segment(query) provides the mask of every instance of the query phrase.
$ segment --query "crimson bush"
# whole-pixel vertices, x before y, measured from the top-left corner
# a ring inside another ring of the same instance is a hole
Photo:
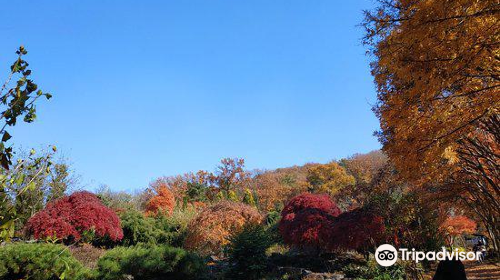
[[[320,210],[326,213],[335,217],[341,214],[341,210],[337,206],[330,198],[327,194],[319,194],[303,193],[292,198],[286,205],[282,211],[282,217],[286,216],[293,213],[298,213],[303,210],[310,209],[315,209]]]
[[[285,243],[303,248],[324,249],[333,241],[331,238],[332,226],[335,219],[341,212],[334,202],[330,199],[328,195],[322,195],[305,193],[297,196],[291,199],[284,208],[282,212],[282,218],[279,225],[279,230]]]
[[[33,236],[37,239],[54,237],[66,240],[73,239],[76,241],[80,240],[83,234],[91,232],[97,237],[106,237],[113,241],[121,240],[123,236],[123,232],[121,227],[119,218],[114,211],[102,204],[98,197],[89,192],[84,191],[77,192],[48,204],[45,208],[30,218],[26,226],[27,233]]]
[[[343,213],[337,217],[331,228],[332,229],[329,238],[335,242],[327,244],[332,251],[336,249],[353,250],[357,250],[364,251],[374,246],[383,240],[385,231],[384,221],[382,217],[360,208],[347,212]]]

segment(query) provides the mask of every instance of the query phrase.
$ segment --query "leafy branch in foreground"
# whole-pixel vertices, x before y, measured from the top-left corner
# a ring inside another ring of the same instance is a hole
[[[36,108],[35,103],[39,98],[43,96],[48,99],[52,97],[50,93],[45,93],[30,79],[31,71],[28,67],[30,65],[22,57],[28,53],[22,45],[15,53],[19,56],[10,68],[10,74],[0,90],[0,104],[3,108],[0,114],[0,133],[1,137],[0,146],[0,164],[3,168],[8,169],[12,163],[11,161],[12,155],[12,147],[6,147],[5,143],[12,137],[6,129],[9,126],[14,126],[17,122],[18,117],[23,117],[24,122],[31,123],[36,119]],[[7,89],[14,77],[18,77],[14,87]]]
[[[49,93],[45,93],[30,79],[31,71],[28,67],[29,65],[22,57],[28,53],[22,45],[16,52],[18,56],[10,68],[10,74],[0,89],[0,165],[3,169],[0,175],[0,218],[0,241],[10,239],[14,234],[15,226],[15,222],[18,217],[14,205],[7,203],[10,197],[9,190],[9,185],[21,185],[25,186],[17,191],[17,195],[21,195],[35,186],[33,182],[49,168],[50,162],[50,158],[44,158],[35,159],[29,164],[24,161],[20,161],[15,165],[13,170],[9,170],[12,164],[12,160],[13,150],[12,146],[6,146],[7,141],[11,139],[10,133],[6,130],[7,126],[15,126],[19,117],[23,117],[24,122],[31,123],[36,119],[36,110],[35,103],[39,98],[43,96],[48,99],[52,97]],[[20,169],[26,169],[31,170],[33,175],[28,177]],[[10,86],[13,78],[17,79],[14,85]],[[30,156],[34,156],[33,151]]]

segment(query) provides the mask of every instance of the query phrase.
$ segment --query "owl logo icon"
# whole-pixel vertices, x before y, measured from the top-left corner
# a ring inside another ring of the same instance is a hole
[[[375,253],[375,258],[378,264],[385,267],[392,266],[397,261],[398,257],[397,255],[397,251],[392,245],[388,244],[383,244],[378,247]]]

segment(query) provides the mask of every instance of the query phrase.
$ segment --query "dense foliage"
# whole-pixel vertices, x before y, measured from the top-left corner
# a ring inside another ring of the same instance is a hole
[[[335,195],[344,188],[355,184],[355,180],[353,176],[347,173],[345,169],[340,166],[337,162],[334,161],[327,164],[322,164],[311,166],[308,171],[307,181],[311,184],[310,190],[315,193],[327,193],[331,195]]]
[[[447,239],[449,245],[452,246],[453,244],[454,238],[463,234],[469,234],[474,233],[477,227],[477,223],[467,217],[463,216],[452,216],[454,217],[449,217],[441,224],[441,228],[443,232]]]
[[[160,213],[171,214],[175,206],[175,200],[174,196],[170,190],[165,185],[161,185],[156,188],[156,194],[148,202],[146,207],[147,213],[152,214],[156,214]]]
[[[155,238],[157,234],[156,229],[154,223],[154,219],[147,217],[142,213],[138,211],[134,210],[131,210],[120,213],[121,224],[123,232],[122,245],[128,246],[135,245],[139,243],[156,243],[157,238]]]
[[[355,250],[365,251],[371,249],[373,252],[377,246],[383,243],[385,236],[385,227],[383,218],[364,209],[356,209],[351,211],[340,214],[336,219],[332,227],[332,231],[330,237],[333,241],[330,245],[332,249]]]
[[[254,207],[241,203],[226,201],[222,201],[207,208],[202,211],[193,219],[189,225],[185,243],[186,248],[197,251],[203,254],[221,254],[223,246],[228,244],[230,235],[237,233],[243,229],[246,224],[259,224],[262,220],[262,216]]]
[[[282,218],[291,215],[298,213],[304,210],[315,209],[322,211],[331,215],[335,217],[339,215],[341,211],[328,195],[322,194],[316,194],[304,193],[299,195],[292,198],[285,206],[282,211]]]
[[[99,259],[97,273],[98,279],[107,280],[112,280],[123,279],[127,274],[135,278],[133,279],[148,279],[152,280],[169,279],[176,280],[199,279],[203,279],[205,265],[202,259],[195,255],[179,248],[175,248],[164,245],[162,246],[152,245],[148,246],[117,247],[107,252],[104,256]]]
[[[306,179],[307,173],[307,166],[303,167],[298,167],[284,168],[260,173],[255,176],[252,181],[258,202],[259,208],[264,211],[281,210],[288,201],[293,197],[308,190],[309,185]]]
[[[75,259],[71,255],[65,246],[52,244],[9,244],[11,245],[2,246],[0,252],[0,279],[12,280],[17,279],[49,280],[64,279],[85,280],[89,279],[90,273],[87,269],[83,268],[81,264]]]
[[[228,279],[243,279],[245,280],[260,279],[268,272],[268,265],[266,253],[266,250],[272,245],[273,241],[271,237],[262,225],[250,225],[245,227],[242,231],[236,234],[232,234],[229,239],[230,243],[228,246],[228,261],[231,266],[227,272]]]
[[[48,204],[46,208],[33,216],[27,223],[26,228],[28,233],[38,239],[49,238],[54,238],[68,240],[73,239],[78,242],[84,233],[92,232],[96,237],[106,237],[113,241],[122,240],[123,234],[118,216],[110,209],[103,205],[99,199],[91,193],[83,191],[84,192],[76,192],[71,195],[55,201]]]
[[[498,65],[499,17],[498,0],[471,1],[467,0],[424,1],[390,0],[379,1],[380,5],[372,12],[367,12],[365,21],[366,35],[365,40],[374,59],[371,65],[378,92],[378,100],[375,111],[380,120],[381,129],[379,138],[387,155],[405,180],[421,186],[432,184],[431,192],[437,186],[440,199],[459,203],[458,207],[462,207],[476,214],[486,227],[496,252],[500,251],[500,227],[498,221],[500,214],[500,176],[498,164],[500,160],[499,146],[500,140],[500,83]]]
[[[366,44],[372,59],[371,67],[378,93],[374,111],[379,119],[381,130],[376,133],[384,149],[323,164],[315,163],[274,170],[248,172],[242,158],[224,158],[213,172],[205,171],[156,179],[140,194],[114,192],[103,186],[96,195],[80,191],[64,197],[73,181],[67,164],[52,164],[53,151],[37,157],[34,150],[27,156],[22,155],[15,160],[8,130],[22,119],[29,123],[36,119],[36,100],[52,96],[38,89],[23,58],[27,51],[20,47],[7,79],[0,89],[0,167],[0,279],[62,279],[202,279],[208,274],[217,279],[262,279],[286,266],[299,266],[323,271],[338,270],[355,279],[420,279],[420,265],[402,262],[386,269],[376,264],[370,254],[381,242],[424,251],[433,251],[463,235],[488,232],[494,252],[500,252],[500,129],[499,20],[500,12],[498,0],[433,0],[378,0],[378,7],[365,13]],[[22,235],[22,227],[30,238],[58,242],[110,242],[126,246],[109,250],[97,261],[106,250],[88,245],[83,251],[96,249],[91,263],[98,268],[94,272],[83,267],[62,244],[9,244],[11,237]],[[196,254],[210,257],[208,264]],[[366,259],[358,262],[359,253],[363,253]]]
[[[339,215],[341,211],[329,197],[328,195],[321,195],[305,193],[295,197],[285,206],[282,212],[282,218],[279,225],[279,230],[285,242],[285,243],[300,247],[308,248],[316,250],[322,250],[326,249],[327,245],[335,241],[331,239],[332,227],[335,217]]]

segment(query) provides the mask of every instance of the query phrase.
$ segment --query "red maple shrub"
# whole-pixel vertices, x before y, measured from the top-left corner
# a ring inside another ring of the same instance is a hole
[[[102,204],[98,197],[89,192],[84,191],[80,192],[76,192],[69,196],[64,197],[48,204],[45,209],[41,210],[28,220],[26,227],[27,233],[37,239],[50,237],[54,237],[66,240],[70,239],[79,240],[84,232],[91,231],[98,237],[107,237],[113,241],[121,240],[123,236],[123,232],[121,227],[119,218],[114,211]]]
[[[285,243],[299,247],[317,250],[326,249],[332,240],[330,237],[332,230],[332,226],[335,219],[341,212],[334,202],[330,199],[328,195],[323,195],[304,193],[291,199],[284,208],[282,212],[282,218],[279,225],[279,230],[285,242]]]
[[[382,217],[360,208],[358,208],[351,211],[345,212],[338,216],[332,226],[331,229],[328,246],[330,250],[342,249],[345,250],[365,250],[381,242],[385,236],[385,228],[384,221]]]
[[[282,218],[290,214],[299,212],[306,209],[317,209],[325,212],[335,217],[341,214],[341,210],[337,206],[330,198],[327,194],[319,194],[303,193],[292,198],[286,205],[282,211]]]

